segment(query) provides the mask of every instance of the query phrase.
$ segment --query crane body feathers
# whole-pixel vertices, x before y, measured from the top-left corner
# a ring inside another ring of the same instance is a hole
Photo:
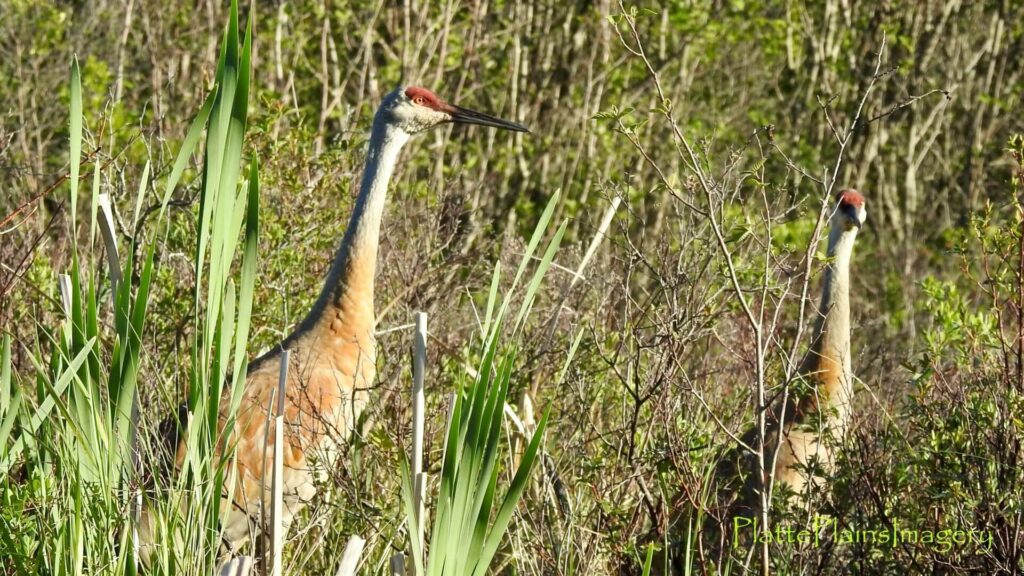
[[[850,265],[857,234],[866,217],[863,195],[851,190],[844,190],[838,194],[839,203],[831,218],[822,290],[810,348],[796,373],[806,393],[799,395],[791,394],[767,408],[765,437],[766,469],[763,477],[758,478],[756,456],[748,453],[740,458],[746,462],[740,468],[748,472],[735,502],[729,516],[750,515],[760,507],[761,491],[770,486],[783,486],[795,495],[805,495],[807,491],[821,486],[834,465],[834,447],[844,437],[849,424],[853,394],[850,311]],[[729,479],[739,471],[732,455],[722,461],[717,475],[728,493]],[[746,446],[759,446],[757,427],[747,430],[741,439]]]
[[[270,472],[274,450],[275,426],[271,410],[279,384],[282,350],[288,350],[290,355],[285,393],[283,467],[285,526],[315,496],[318,477],[331,470],[343,445],[354,432],[358,419],[369,401],[369,391],[376,374],[374,288],[381,225],[389,183],[401,151],[412,135],[445,122],[469,123],[526,132],[521,125],[447,104],[423,88],[399,88],[385,96],[374,117],[360,190],[349,222],[316,303],[292,333],[276,347],[249,363],[235,424],[226,443],[234,446],[238,476],[232,494],[225,494],[221,520],[225,553],[235,552],[260,529],[261,511],[271,500]],[[187,407],[160,426],[162,434],[170,442],[174,465],[180,468],[186,456],[183,438],[189,417]],[[148,508],[144,508],[140,529],[141,552],[145,563],[155,545],[153,521]],[[225,390],[217,423],[223,431],[229,420],[230,390]]]

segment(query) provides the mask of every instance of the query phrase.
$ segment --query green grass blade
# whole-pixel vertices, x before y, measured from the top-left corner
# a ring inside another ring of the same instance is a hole
[[[537,268],[531,281],[527,288],[526,294],[515,324],[514,333],[518,333],[521,328],[523,323],[531,310],[538,290],[545,275],[553,262],[554,256],[558,249],[567,227],[569,221],[563,221],[552,239],[549,243],[546,251],[540,263]]]
[[[556,208],[560,197],[560,190],[557,190],[551,197],[544,211],[541,215],[515,276],[512,285],[509,290],[509,293],[513,293],[517,288],[525,271],[531,260],[545,233]],[[504,319],[510,299],[506,298],[502,304],[498,317]],[[493,329],[490,336],[492,339],[497,337],[497,329]]]
[[[4,334],[2,344],[2,349],[0,349],[0,414],[3,414],[6,406],[10,404],[12,396],[12,387],[11,383],[12,379],[11,340],[10,334]]]
[[[492,524],[492,528],[487,535],[477,568],[473,574],[480,576],[484,575],[497,550],[511,520],[512,515],[526,487],[531,472],[536,462],[541,441],[546,427],[550,412],[550,406],[548,406],[538,425],[529,445],[524,453],[519,466]]]
[[[237,412],[241,402],[242,383],[245,381],[247,360],[246,351],[248,340],[258,259],[259,219],[259,187],[258,162],[255,158],[251,161],[245,215],[245,240],[241,272],[241,284],[235,342],[233,373],[232,390],[231,413]]]
[[[650,576],[652,567],[655,548],[654,543],[648,544],[646,556],[642,568],[642,576]]]
[[[419,532],[419,522],[417,518],[418,514],[413,497],[412,479],[409,464],[407,459],[403,457],[401,462],[402,494],[406,510],[406,514],[409,524],[410,543],[416,574],[424,574],[423,555],[419,540],[416,536]]]
[[[10,334],[5,334],[3,338],[2,351],[0,351],[0,461],[6,460],[6,447],[8,438],[18,417],[22,400],[22,396],[18,388],[12,388],[12,372],[11,339]]]
[[[556,385],[559,385],[565,382],[565,378],[584,335],[585,328],[581,327],[578,332],[568,352],[562,368],[556,381]]]
[[[165,210],[175,189],[188,165],[192,154],[208,121],[215,99],[215,93],[211,93],[206,99],[202,108],[193,121],[180,148],[170,173],[165,183],[165,192],[161,202],[160,220],[163,220]]]
[[[69,386],[82,366],[87,360],[95,340],[89,340],[78,353],[64,368],[56,382],[50,387],[44,381],[44,389],[49,388],[38,408],[30,418],[11,448],[0,462],[0,477],[5,476],[14,461],[25,447],[28,441],[37,431],[57,404],[60,397]],[[42,373],[41,367],[37,365],[36,369]]]
[[[491,322],[493,317],[495,306],[498,300],[498,291],[499,287],[501,270],[500,261],[496,261],[491,283],[488,295],[484,322],[481,328],[481,339],[486,343],[491,332]]]
[[[90,217],[90,226],[89,247],[92,251],[97,230],[97,217],[99,202],[98,198],[101,191],[101,181],[102,165],[98,158],[94,163],[93,178],[91,190],[92,191],[90,201],[91,210]]]
[[[70,89],[69,151],[70,157],[70,177],[69,181],[70,195],[70,220],[73,232],[77,219],[78,184],[80,172],[83,112],[81,82],[79,65],[76,56],[72,59]]]

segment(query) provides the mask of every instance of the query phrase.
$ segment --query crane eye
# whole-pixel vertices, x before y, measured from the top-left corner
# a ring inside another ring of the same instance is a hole
[[[425,98],[421,96],[417,96],[413,98],[413,102],[418,105],[424,105],[425,101]]]

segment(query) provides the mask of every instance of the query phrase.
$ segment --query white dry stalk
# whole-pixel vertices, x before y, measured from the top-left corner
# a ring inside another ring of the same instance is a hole
[[[426,490],[429,479],[429,475],[423,471],[415,475],[413,479],[413,491],[414,511],[417,515],[417,521],[418,531],[414,536],[418,538],[419,542],[420,550],[424,550],[425,534],[425,526],[427,522],[426,507]],[[412,562],[412,572],[418,576],[421,576],[416,569],[416,563]]]
[[[527,429],[524,423],[515,412],[515,410],[506,402],[503,407],[503,411],[506,416],[513,424],[519,434],[528,439]]]
[[[260,524],[269,534],[269,523],[270,521],[268,513],[269,507],[266,499],[268,479],[266,466],[264,466],[260,478]],[[277,389],[272,389],[269,396],[268,400],[263,442],[263,453],[266,454],[270,449],[270,437],[271,425],[274,421],[275,417],[275,400],[277,397]]]
[[[580,280],[584,278],[582,272],[596,252],[601,243],[606,236],[609,228],[616,212],[622,200],[621,196],[617,195],[612,199],[611,204],[605,214],[577,269],[573,278],[570,283],[570,289]]]
[[[398,331],[403,331],[416,326],[414,323],[410,323],[382,330],[375,331],[374,336],[377,337]]]
[[[352,535],[348,541],[337,569],[335,576],[356,576],[358,566],[366,541],[360,535]]]

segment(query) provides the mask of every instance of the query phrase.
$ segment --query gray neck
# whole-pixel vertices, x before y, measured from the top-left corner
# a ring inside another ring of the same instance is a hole
[[[351,328],[357,332],[373,331],[374,280],[381,224],[389,182],[400,152],[411,136],[405,131],[391,125],[378,113],[374,120],[365,168],[357,201],[327,278],[316,304],[289,340],[325,323],[329,325],[337,320],[360,324]]]
[[[852,371],[849,292],[850,284],[850,262],[858,228],[847,229],[844,221],[836,220],[831,228],[827,253],[829,261],[826,267],[824,283],[811,354],[803,370],[804,374],[813,373],[818,384],[817,392],[806,400],[815,411],[825,408],[837,418],[832,422],[831,432],[836,441],[844,437],[853,400],[853,378]]]
[[[837,359],[842,359],[844,370],[848,375],[851,371],[850,344],[850,304],[849,300],[850,278],[850,263],[858,228],[846,229],[843,223],[837,222],[830,231],[827,255],[829,261],[825,270],[825,276],[814,340],[818,354]]]

